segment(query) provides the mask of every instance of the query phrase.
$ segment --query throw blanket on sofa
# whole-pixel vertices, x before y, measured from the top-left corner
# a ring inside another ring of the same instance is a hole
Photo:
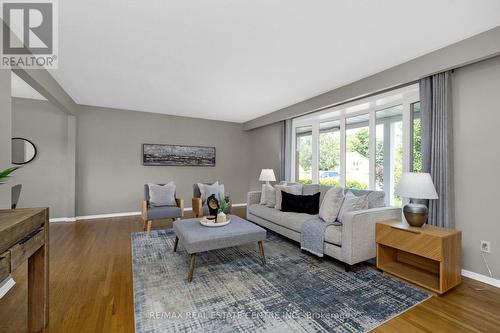
[[[301,245],[301,249],[307,251],[316,255],[320,257],[324,257],[324,237],[326,228],[331,225],[341,225],[341,222],[332,222],[328,223],[318,217],[315,217],[304,222],[301,228],[301,237],[300,241]]]

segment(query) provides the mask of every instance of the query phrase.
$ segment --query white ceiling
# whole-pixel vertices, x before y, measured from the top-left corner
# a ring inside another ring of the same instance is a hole
[[[59,0],[60,16],[59,69],[51,72],[77,103],[211,119],[244,122],[346,84],[500,25],[500,0],[380,0],[376,1],[330,0],[301,1],[295,0],[192,0],[188,1],[156,0],[141,1],[121,0]]]
[[[38,92],[38,91],[33,88],[22,79],[12,72],[11,79],[11,96],[13,97],[33,99],[41,100],[45,100],[47,99]]]

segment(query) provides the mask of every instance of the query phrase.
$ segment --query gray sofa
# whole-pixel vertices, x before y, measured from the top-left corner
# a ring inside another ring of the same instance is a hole
[[[392,219],[401,221],[401,209],[396,207],[381,207],[347,213],[342,226],[328,226],[325,231],[324,254],[346,263],[346,270],[350,269],[351,265],[368,260],[376,256],[375,235],[375,222]],[[302,225],[305,221],[317,215],[312,215],[300,213],[285,212],[259,204],[261,195],[261,191],[250,191],[247,196],[247,219],[253,222],[293,240],[300,242],[300,233]],[[320,204],[330,186],[304,185],[303,194],[317,193],[318,189],[321,193],[320,198]],[[375,191],[348,189],[344,191],[350,191],[357,196],[373,193]]]

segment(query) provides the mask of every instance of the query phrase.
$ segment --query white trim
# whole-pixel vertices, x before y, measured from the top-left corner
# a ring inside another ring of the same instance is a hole
[[[131,216],[137,216],[141,215],[141,212],[125,212],[121,213],[117,213],[101,214],[81,216],[72,217],[52,218],[48,221],[52,223],[63,222],[74,222],[78,220],[100,219],[107,218],[122,217]],[[245,207],[248,205],[245,203],[238,203],[231,206],[234,207]],[[192,207],[186,207],[183,211],[192,211]]]
[[[463,275],[462,276],[488,284],[498,288],[500,288],[500,280],[498,279],[492,278],[488,276],[477,273],[470,271],[462,269],[461,274]]]
[[[63,217],[61,218],[50,218],[49,221],[50,223],[67,222],[75,222],[76,220],[76,218],[74,217]]]
[[[0,282],[0,299],[2,299],[7,293],[15,284],[15,282],[13,278],[9,275],[6,279]]]

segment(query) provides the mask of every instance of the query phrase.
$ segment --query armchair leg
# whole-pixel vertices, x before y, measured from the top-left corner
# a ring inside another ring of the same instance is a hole
[[[345,263],[344,262],[345,268],[345,272],[350,272],[352,268],[352,265]]]
[[[149,235],[151,230],[152,222],[152,220],[148,220],[147,223],[147,234]]]
[[[148,221],[147,220],[143,220],[143,231],[146,231],[147,229]]]

